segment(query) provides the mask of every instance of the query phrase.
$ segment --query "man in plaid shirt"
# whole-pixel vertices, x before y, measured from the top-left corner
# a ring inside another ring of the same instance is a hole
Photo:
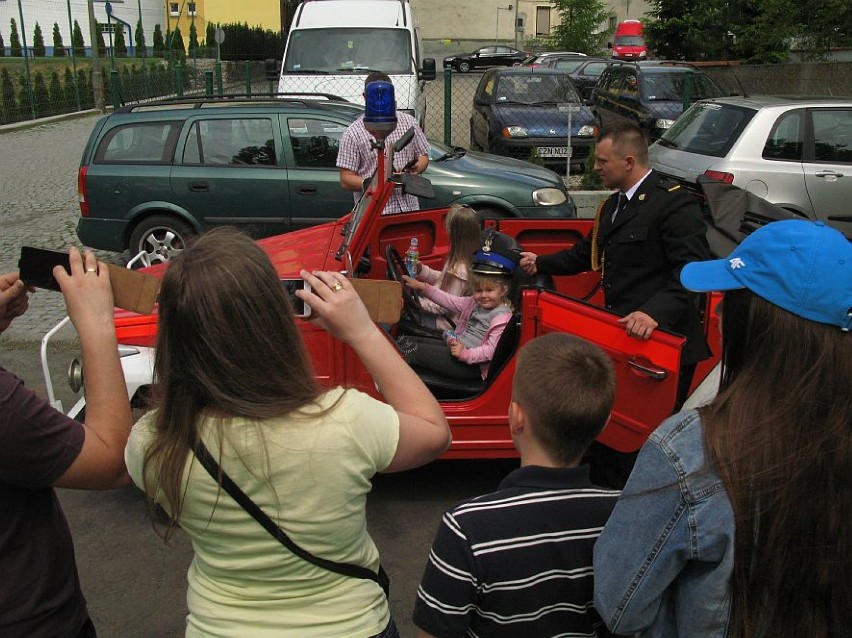
[[[340,169],[340,183],[345,190],[354,191],[356,203],[362,191],[364,179],[372,176],[377,166],[376,150],[372,146],[374,138],[365,128],[362,115],[348,127],[341,138],[336,166]],[[418,174],[422,173],[428,166],[428,143],[424,134],[413,117],[406,113],[397,111],[397,126],[386,138],[386,145],[394,143],[411,128],[416,132],[413,140],[403,149],[394,155],[394,170]],[[386,205],[383,214],[389,214],[420,209],[418,197],[403,194],[399,188],[395,188]],[[365,85],[375,81],[391,81],[385,73],[373,72],[368,75],[365,81]],[[408,164],[413,162],[412,166],[405,168]]]

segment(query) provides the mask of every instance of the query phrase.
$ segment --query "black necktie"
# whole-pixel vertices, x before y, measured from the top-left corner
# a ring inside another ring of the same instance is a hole
[[[611,219],[611,223],[614,223],[616,216],[626,204],[628,200],[625,194],[619,191],[618,197],[618,201],[616,206],[612,214]]]

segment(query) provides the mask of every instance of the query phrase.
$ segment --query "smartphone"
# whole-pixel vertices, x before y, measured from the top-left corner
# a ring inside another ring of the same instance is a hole
[[[296,317],[308,317],[311,312],[311,308],[301,299],[294,294],[298,290],[304,290],[311,291],[310,284],[301,278],[282,278],[281,282],[285,290],[288,295]]]
[[[27,246],[22,246],[19,262],[19,277],[29,286],[57,291],[60,291],[59,285],[53,275],[53,268],[61,264],[70,275],[70,258],[67,252],[38,248]]]

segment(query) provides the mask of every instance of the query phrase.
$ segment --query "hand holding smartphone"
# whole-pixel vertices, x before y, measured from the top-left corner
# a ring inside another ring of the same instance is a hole
[[[310,284],[301,278],[282,278],[281,283],[289,297],[296,317],[304,318],[310,316],[311,312],[311,307],[307,304],[294,293],[298,290],[311,290]]]
[[[63,266],[70,275],[70,255],[66,252],[23,246],[21,250],[19,262],[19,277],[28,287],[36,287],[56,291],[60,291],[59,285],[53,275],[53,268],[58,265]]]

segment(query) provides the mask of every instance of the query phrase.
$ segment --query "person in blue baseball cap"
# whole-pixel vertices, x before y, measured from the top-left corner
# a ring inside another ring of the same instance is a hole
[[[682,285],[693,291],[724,291],[722,322],[722,377],[718,395],[709,405],[672,416],[657,429],[642,448],[626,487],[595,547],[595,606],[611,630],[619,635],[642,631],[643,637],[666,636],[824,638],[849,635],[852,624],[852,532],[852,296],[852,244],[842,233],[820,222],[787,220],[770,223],[751,234],[725,259],[686,264],[681,273]]]

